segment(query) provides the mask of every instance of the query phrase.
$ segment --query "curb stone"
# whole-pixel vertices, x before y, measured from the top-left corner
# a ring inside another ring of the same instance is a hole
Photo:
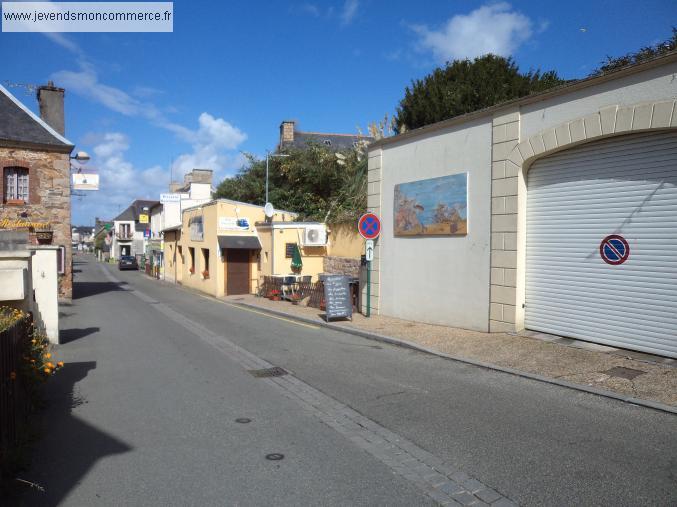
[[[607,390],[575,383],[564,380],[554,379],[546,376],[475,360],[448,354],[405,340],[350,327],[345,327],[322,321],[318,321],[308,318],[270,309],[247,303],[227,301],[231,305],[244,307],[277,316],[291,319],[329,329],[350,334],[372,340],[414,350],[447,359],[483,368],[566,388],[600,396],[651,409],[677,415],[677,406],[672,406],[664,403],[627,396]]]

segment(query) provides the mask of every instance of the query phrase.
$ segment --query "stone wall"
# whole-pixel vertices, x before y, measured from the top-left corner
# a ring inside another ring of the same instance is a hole
[[[359,276],[360,268],[360,260],[358,259],[332,256],[326,256],[323,261],[323,273],[339,274],[343,274],[356,277]]]
[[[52,244],[65,247],[65,273],[59,276],[59,298],[67,300],[72,299],[72,249],[70,191],[70,162],[68,154],[33,150],[0,147],[0,197],[0,228],[16,228],[11,224],[17,222],[48,223],[54,232]],[[29,203],[22,205],[4,203],[4,167],[20,167],[27,168],[29,172]],[[34,231],[29,229],[32,243],[37,244]],[[2,224],[6,220],[10,222]]]

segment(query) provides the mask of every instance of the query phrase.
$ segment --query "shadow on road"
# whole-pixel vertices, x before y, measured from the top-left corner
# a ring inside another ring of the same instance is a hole
[[[87,328],[77,328],[65,329],[60,332],[60,343],[65,344],[87,336],[100,331],[100,327],[89,327]]]
[[[32,456],[32,468],[24,477],[41,485],[46,490],[42,492],[32,489],[26,490],[21,499],[19,505],[29,505],[50,506],[59,504],[98,461],[107,456],[128,452],[133,449],[125,443],[103,432],[73,414],[74,409],[89,402],[78,393],[77,384],[96,368],[96,362],[67,363],[48,383],[46,391],[46,399],[50,401],[48,408],[41,414],[43,422],[42,438],[34,445]]]
[[[73,285],[73,300],[81,299],[103,293],[115,291],[124,291],[126,290],[121,283],[107,282],[80,282],[76,281]]]

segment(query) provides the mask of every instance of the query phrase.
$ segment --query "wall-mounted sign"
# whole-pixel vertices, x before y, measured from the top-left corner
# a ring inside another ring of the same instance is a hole
[[[218,226],[219,230],[249,230],[249,222],[247,218],[221,217],[219,217],[218,222]]]
[[[151,236],[151,230],[148,228],[144,230],[144,238],[150,238]]]
[[[379,217],[373,213],[366,213],[362,215],[358,222],[358,232],[366,239],[372,240],[378,237],[380,233],[381,229],[381,223]]]
[[[393,224],[395,236],[439,236],[462,235],[467,234],[467,188],[468,176],[466,172],[452,175],[395,185],[394,194]]]
[[[183,194],[177,193],[162,193],[164,194],[160,194],[160,202],[164,204],[167,203],[176,202],[180,202]]]
[[[139,217],[139,223],[144,224],[150,223],[149,222],[149,216],[146,214],[140,214]]]
[[[50,229],[50,222],[34,222],[20,219],[12,220],[6,218],[1,220],[0,221],[0,229],[10,230],[19,229],[27,229],[31,228],[36,229]]]
[[[99,175],[94,173],[72,173],[73,187],[74,190],[81,190],[94,191],[99,190]]]
[[[610,235],[604,238],[600,244],[599,251],[600,249],[600,255],[606,264],[615,265],[619,265],[624,263],[628,259],[630,252],[630,248],[626,239],[622,236],[613,234],[615,235]]]

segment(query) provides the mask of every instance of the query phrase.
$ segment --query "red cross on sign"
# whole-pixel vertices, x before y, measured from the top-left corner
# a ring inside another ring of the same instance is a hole
[[[366,213],[358,220],[358,232],[366,239],[375,239],[379,236],[381,228],[381,223],[379,217],[373,213]]]

